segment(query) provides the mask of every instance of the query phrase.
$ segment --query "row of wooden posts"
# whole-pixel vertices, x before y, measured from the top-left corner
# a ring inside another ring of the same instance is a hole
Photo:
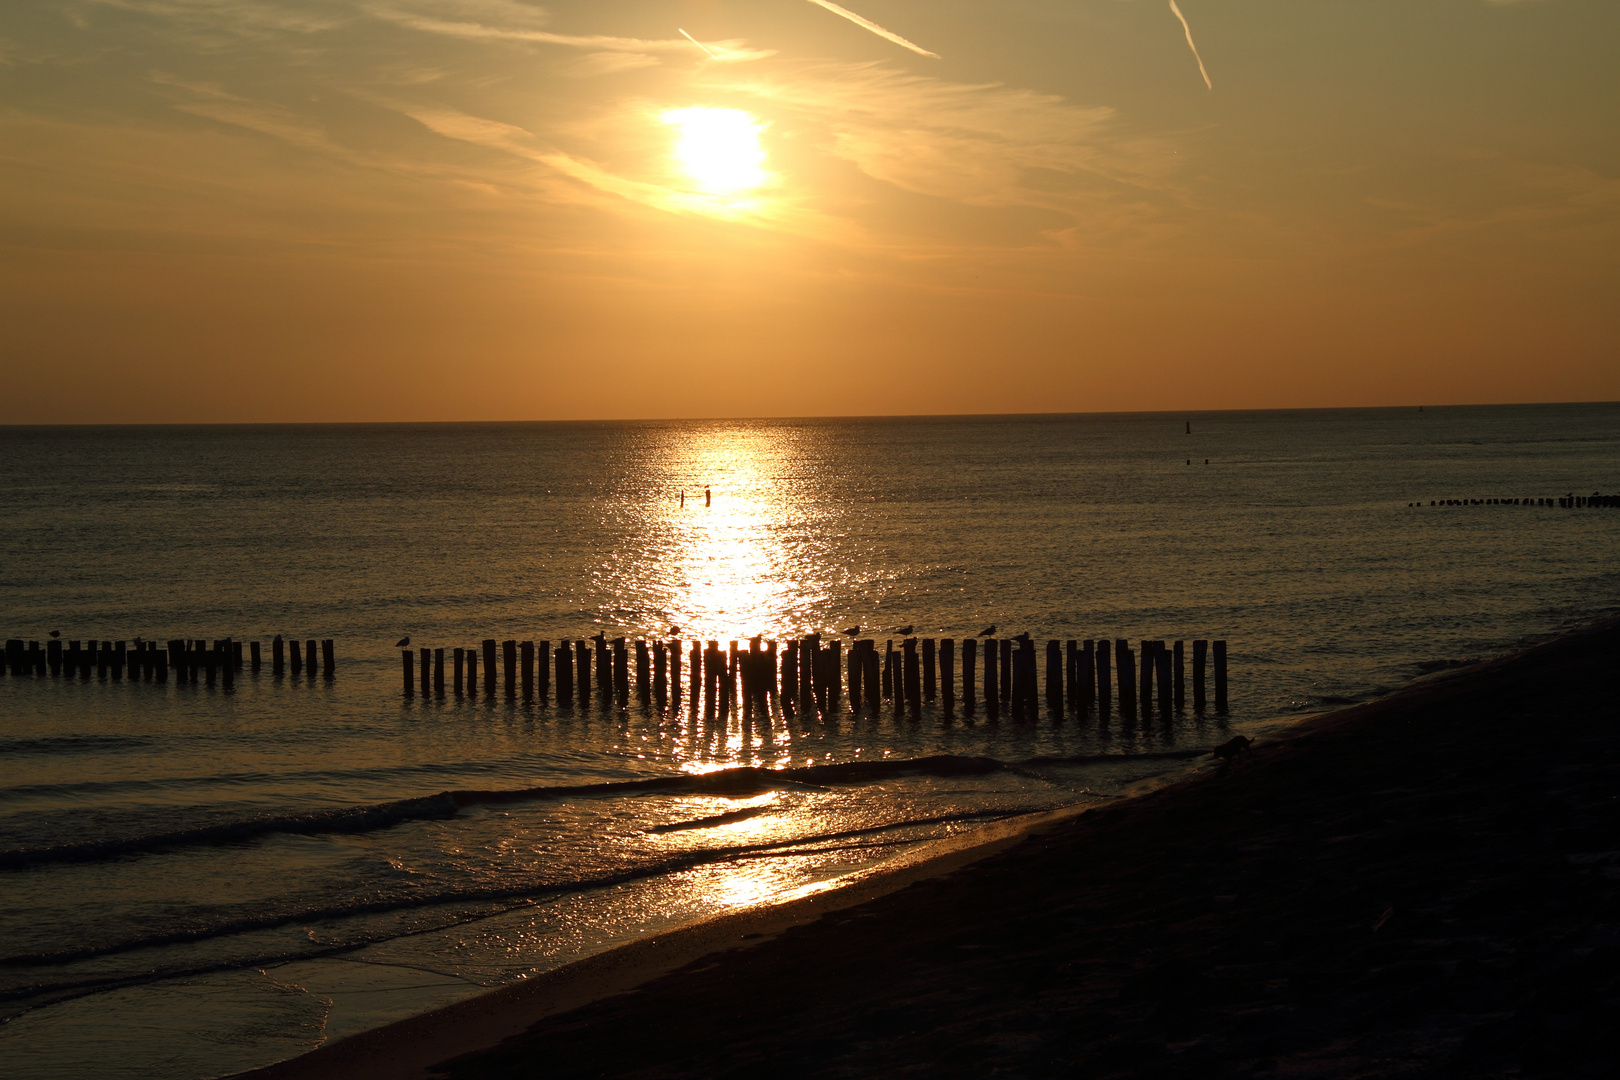
[[[209,641],[201,639],[171,639],[162,646],[155,642],[89,641],[51,639],[44,643],[11,639],[6,642],[4,670],[13,676],[32,675],[89,678],[93,674],[116,681],[124,678],[127,669],[131,681],[167,682],[172,668],[177,682],[216,684],[216,676],[227,689],[233,686],[235,673],[244,670],[244,643],[231,637]],[[278,634],[271,643],[273,675],[285,675],[289,650],[292,675],[301,675],[306,668],[311,679],[318,673],[317,646],[320,654],[319,667],[329,679],[336,673],[334,639],[285,640]],[[248,642],[246,665],[256,674],[262,666],[261,643],[256,640]]]
[[[633,654],[635,697],[643,704],[678,708],[683,700],[682,661],[689,664],[684,694],[692,714],[725,717],[740,704],[743,717],[828,713],[840,710],[846,695],[850,710],[878,709],[887,701],[896,714],[939,700],[948,715],[959,705],[970,716],[982,705],[976,680],[982,644],[983,708],[987,716],[1035,717],[1040,693],[1036,644],[1029,637],[956,640],[908,637],[898,643],[855,639],[845,656],[842,641],[812,635],[782,643],[755,638],[722,650],[719,642],[606,639],[552,642],[484,639],[480,648],[402,650],[404,696],[446,694],[446,659],[451,662],[453,694],[477,698],[480,690],[490,700],[503,691],[506,699],[587,705],[594,695],[603,706],[629,706]],[[1121,714],[1150,716],[1156,698],[1161,713],[1186,709],[1186,650],[1184,641],[1143,640],[1135,651],[1126,639],[1046,641],[1044,695],[1049,712],[1110,712],[1116,686]],[[1192,705],[1200,713],[1207,707],[1206,670],[1213,665],[1215,710],[1227,711],[1227,642],[1192,641]]]
[[[1432,500],[1427,503],[1428,507],[1443,506],[1502,505],[1569,508],[1620,508],[1620,496],[1594,493],[1589,496],[1576,496],[1572,494],[1556,498],[1512,498],[1450,499]],[[1408,507],[1424,507],[1424,502],[1408,503]]]

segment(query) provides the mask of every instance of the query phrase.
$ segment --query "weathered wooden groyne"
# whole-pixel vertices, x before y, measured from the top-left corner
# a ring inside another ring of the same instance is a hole
[[[1587,496],[1578,496],[1571,493],[1561,497],[1513,498],[1451,498],[1407,503],[1408,508],[1474,506],[1490,505],[1497,506],[1519,506],[1574,509],[1609,508],[1620,507],[1620,495],[1606,494],[1595,492]]]
[[[1026,718],[1038,716],[1043,697],[1048,714],[1114,712],[1127,716],[1180,713],[1188,709],[1188,663],[1191,667],[1190,704],[1195,713],[1228,711],[1226,641],[1193,639],[1189,656],[1185,641],[1106,639],[1047,640],[1042,651],[1031,637],[905,638],[880,642],[873,638],[829,639],[814,634],[781,642],[756,637],[746,641],[633,639],[513,640],[484,639],[478,647],[402,649],[403,695],[519,700],[573,706],[629,707],[630,703],[723,718],[738,710],[745,717],[891,710],[897,715],[919,713],[924,704],[938,704],[947,715]]]
[[[261,672],[263,658],[260,640],[244,641],[230,637],[219,639],[171,639],[164,642],[61,639],[53,638],[44,642],[7,639],[3,672],[12,676],[95,677],[120,681],[127,677],[132,681],[167,683],[172,670],[176,683],[202,683],[232,688],[236,674],[243,671]],[[329,678],[335,675],[336,661],[334,639],[285,640],[278,634],[271,643],[272,674],[284,677],[289,667],[293,676],[306,674],[313,679],[319,671]]]

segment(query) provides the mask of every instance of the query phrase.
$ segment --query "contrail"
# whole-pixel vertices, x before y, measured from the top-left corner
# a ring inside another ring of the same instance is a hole
[[[681,28],[677,28],[682,35],[707,54],[710,58],[719,59],[718,56],[691,35]]]
[[[920,55],[940,59],[939,55],[923,48],[896,34],[828,0],[808,0],[864,28],[877,35]]]
[[[1199,54],[1193,39],[1188,22],[1174,0],[1169,0],[1169,6],[1183,26],[1187,42],[1198,64],[1202,76],[1206,84],[1207,89],[1212,90],[1212,83]]]

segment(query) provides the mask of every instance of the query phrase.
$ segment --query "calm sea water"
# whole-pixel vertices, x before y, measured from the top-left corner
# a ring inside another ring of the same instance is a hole
[[[1385,691],[1435,668],[1515,645],[1620,607],[1620,511],[1493,506],[1411,509],[1417,499],[1549,497],[1620,489],[1620,407],[1599,405],[1149,416],[457,426],[0,429],[0,633],[30,639],[335,637],[339,664],[333,680],[243,674],[234,688],[13,676],[0,679],[0,1053],[10,1077],[206,1077],[271,1062],[329,1039],[500,985],[662,927],[827,886],[917,845],[1011,813],[1101,799],[1198,767],[1212,742]],[[485,639],[610,636],[771,637],[914,625],[919,635],[969,637],[987,624],[1044,638],[1227,638],[1233,667],[1230,716],[978,718],[881,714],[723,724],[675,712],[401,696],[395,639],[448,648]]]

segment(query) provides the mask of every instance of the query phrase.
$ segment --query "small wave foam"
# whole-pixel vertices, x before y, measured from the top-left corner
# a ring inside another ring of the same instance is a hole
[[[148,948],[182,945],[296,925],[456,905],[469,906],[529,902],[676,873],[713,863],[749,859],[822,854],[850,847],[870,847],[874,844],[848,842],[900,830],[1001,819],[1039,812],[1050,807],[1023,807],[1014,809],[982,809],[903,819],[869,826],[742,845],[705,848],[594,875],[548,880],[526,878],[485,886],[465,886],[360,899],[332,905],[309,906],[171,928],[126,939],[47,952],[0,956],[0,968],[24,969],[67,965]],[[394,936],[363,934],[351,942],[317,950],[326,953],[340,952]],[[0,991],[0,1001],[27,998],[43,991],[38,984]],[[886,843],[905,844],[925,837],[898,838]]]
[[[486,790],[482,789],[442,791],[437,794],[369,805],[251,818],[155,834],[43,847],[0,850],[0,870],[61,863],[101,861],[200,846],[243,843],[274,834],[305,836],[367,833],[414,821],[445,820],[470,807],[577,798],[629,797],[653,794],[700,794],[746,797],[781,789],[863,784],[905,776],[981,776],[1001,772],[1021,772],[1033,765],[1076,765],[1196,757],[1208,752],[1191,750],[1131,755],[1095,755],[1066,758],[1039,758],[1013,765],[993,758],[950,755],[825,764],[783,769],[744,767],[711,772],[577,785]]]

